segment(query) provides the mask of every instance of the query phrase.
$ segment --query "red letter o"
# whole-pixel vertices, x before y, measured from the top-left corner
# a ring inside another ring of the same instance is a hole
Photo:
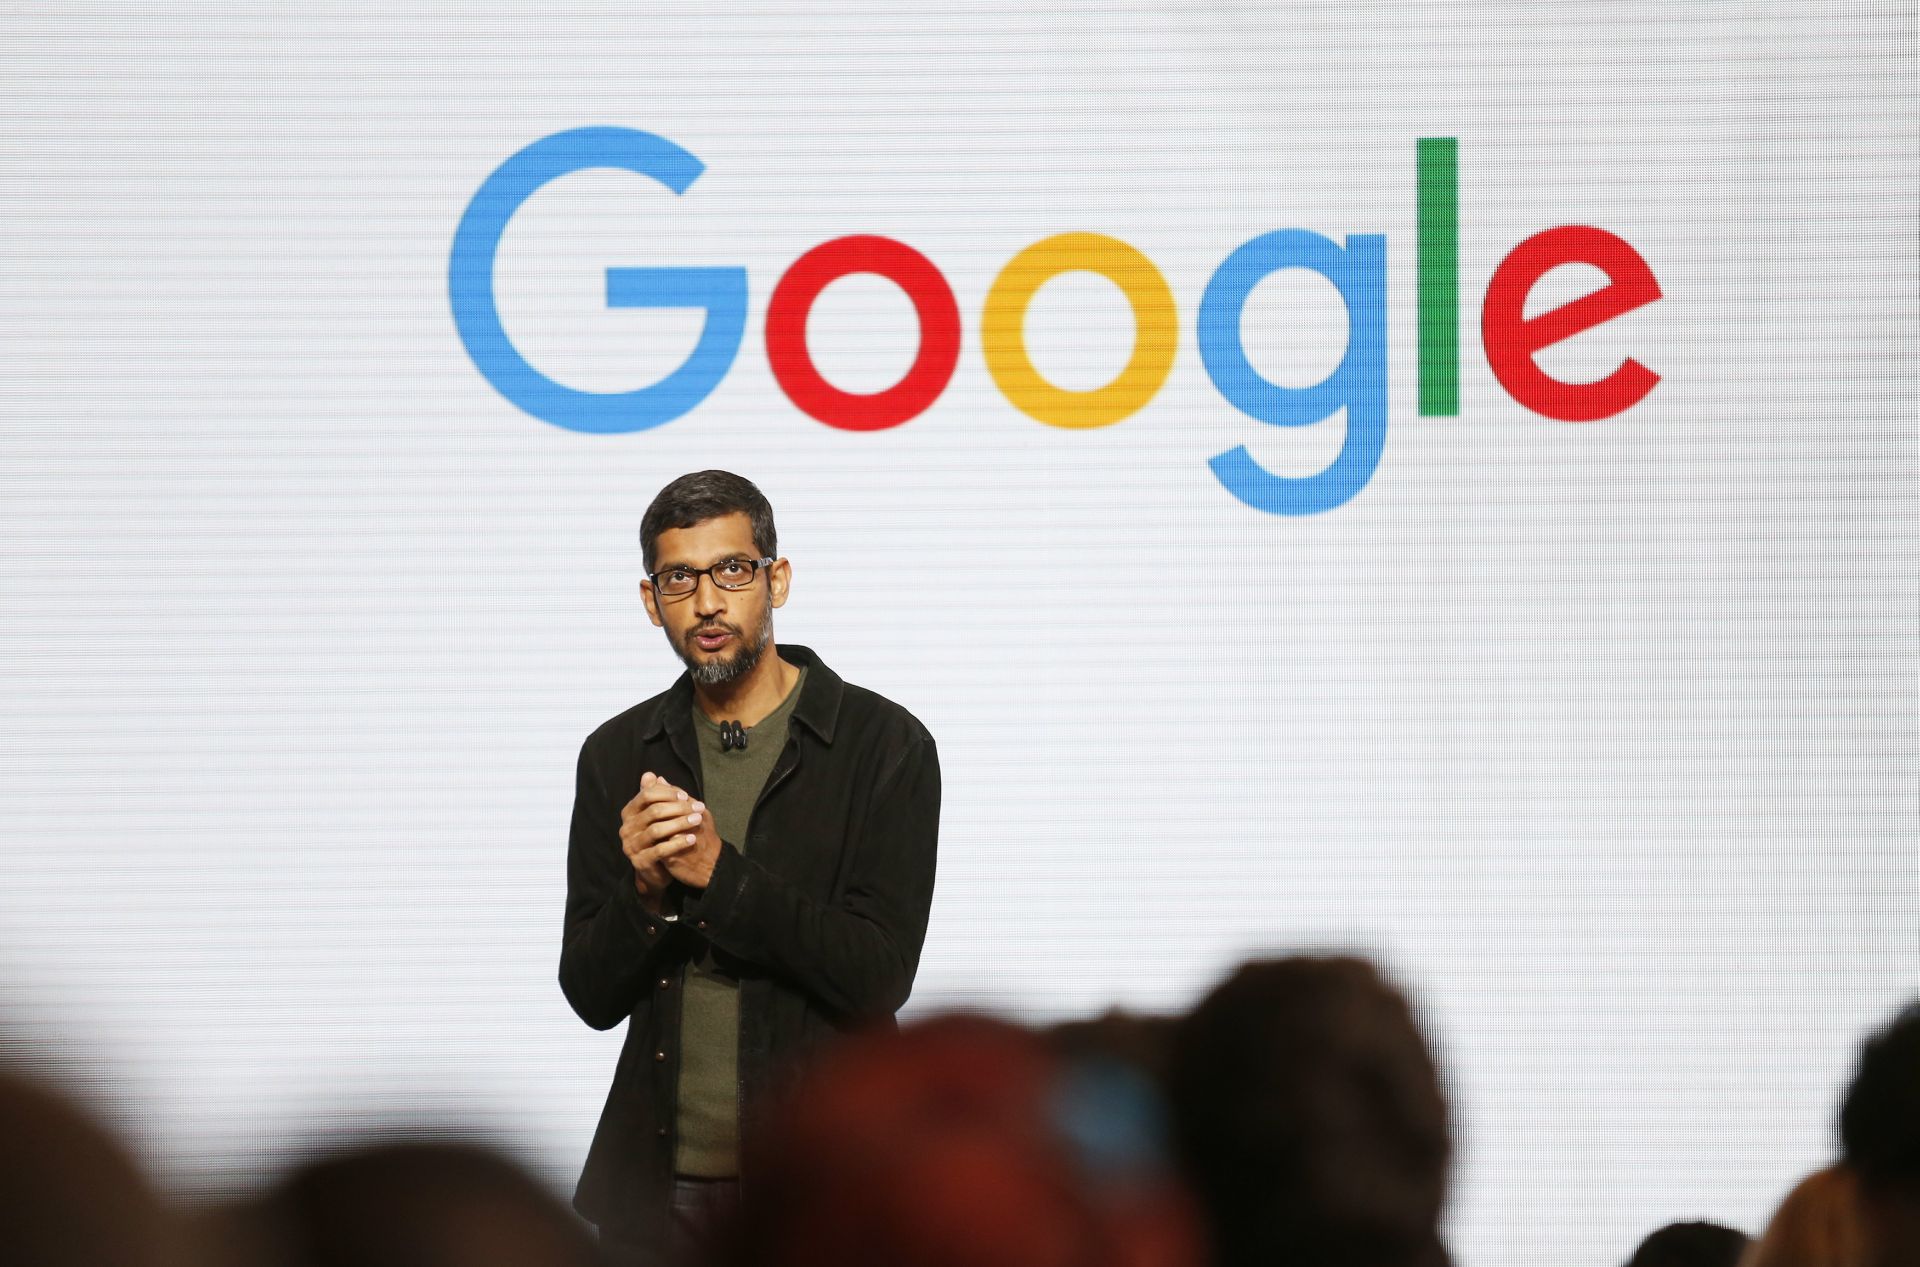
[[[955,372],[960,346],[960,321],[956,298],[941,273],[927,257],[894,239],[859,234],[823,243],[796,260],[774,289],[766,320],[766,345],[770,366],[781,388],[797,407],[824,424],[849,431],[874,431],[898,426],[924,411],[937,399]],[[806,343],[806,320],[817,297],[834,280],[857,273],[874,273],[897,284],[913,303],[920,327],[920,348],[907,374],[891,388],[866,394],[844,392],[828,383],[813,365]]]

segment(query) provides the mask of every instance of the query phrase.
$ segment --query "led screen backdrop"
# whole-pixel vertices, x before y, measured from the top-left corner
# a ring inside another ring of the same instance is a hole
[[[518,1146],[560,1186],[577,1172],[620,1042],[577,1021],[555,984],[572,771],[581,738],[678,671],[637,600],[639,513],[669,477],[723,465],[769,492],[796,580],[778,632],[915,711],[939,738],[946,780],[940,884],[912,1011],[985,1005],[1035,1019],[1184,1006],[1247,954],[1336,946],[1378,955],[1417,996],[1445,1061],[1462,1143],[1449,1229],[1462,1263],[1614,1262],[1659,1222],[1709,1216],[1755,1229],[1791,1180],[1829,1155],[1834,1102],[1858,1038],[1920,980],[1916,710],[1916,77],[1912,5],[1158,4],[876,9],[392,6],[21,7],[0,18],[7,123],[0,144],[0,1013],[56,1050],[184,1191],[242,1187],[321,1132],[404,1116],[462,1123]]]

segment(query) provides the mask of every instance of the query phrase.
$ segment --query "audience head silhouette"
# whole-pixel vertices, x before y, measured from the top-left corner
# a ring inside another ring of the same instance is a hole
[[[1649,1234],[1641,1243],[1624,1267],[1737,1267],[1750,1241],[1746,1234],[1730,1227],[1708,1221],[1688,1221],[1668,1224]]]
[[[1782,1201],[1760,1238],[1753,1243],[1741,1261],[1741,1267],[1865,1267],[1865,1241],[1859,1211],[1856,1175],[1843,1164],[1818,1170],[1797,1183]]]
[[[591,1236],[570,1210],[512,1160],[488,1148],[468,1143],[416,1139],[367,1144],[308,1160],[226,1218],[227,1260],[234,1267],[594,1267],[599,1261]]]
[[[971,1016],[949,1016],[854,1040],[841,1047],[796,1085],[764,1132],[751,1141],[745,1169],[754,1212],[716,1257],[737,1267],[1197,1267],[1202,1260],[1196,1220],[1180,1189],[1140,1149],[1089,1149],[1072,1128],[1078,1088],[1071,1068],[1057,1061],[1039,1037],[1009,1024]],[[1131,1106],[1107,1102],[1106,1121],[1129,1116]]]
[[[1185,1169],[1210,1219],[1219,1267],[1260,1267],[1296,1263],[1327,1267],[1422,1267],[1447,1261],[1437,1232],[1451,1160],[1448,1115],[1434,1063],[1405,997],[1362,959],[1297,957],[1245,964],[1206,997],[1176,1030],[1168,1075],[1174,1127]]]
[[[66,1093],[28,1073],[0,1068],[0,1262],[28,1267],[171,1267],[186,1261],[180,1225],[128,1151],[100,1122]]]
[[[1884,1029],[1865,1040],[1854,1077],[1845,1094],[1840,1115],[1840,1134],[1845,1161],[1858,1177],[1861,1212],[1866,1229],[1868,1258],[1873,1267],[1920,1264],[1920,999],[1909,1003]]]

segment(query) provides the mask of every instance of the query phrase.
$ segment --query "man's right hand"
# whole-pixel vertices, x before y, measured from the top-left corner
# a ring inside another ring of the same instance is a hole
[[[679,793],[665,780],[649,772],[643,774],[639,792],[623,807],[619,834],[622,846],[634,869],[636,886],[647,908],[655,914],[662,913],[665,894],[674,880],[664,866],[664,858],[691,847],[692,837],[676,834],[686,829]]]

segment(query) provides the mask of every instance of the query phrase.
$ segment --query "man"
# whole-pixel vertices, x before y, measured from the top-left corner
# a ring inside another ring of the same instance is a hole
[[[570,842],[560,985],[577,1014],[597,1030],[630,1022],[617,1068],[574,1200],[624,1262],[668,1262],[737,1203],[739,1136],[770,1095],[837,1032],[890,1020],[909,995],[923,941],[934,880],[940,781],[935,741],[911,714],[874,693],[844,682],[808,648],[773,643],[772,614],[789,594],[791,565],[778,556],[771,506],[750,481],[724,471],[703,471],[672,481],[645,511],[640,532],[647,574],[640,587],[648,615],[688,668],[670,688],[599,726],[580,751]]]

